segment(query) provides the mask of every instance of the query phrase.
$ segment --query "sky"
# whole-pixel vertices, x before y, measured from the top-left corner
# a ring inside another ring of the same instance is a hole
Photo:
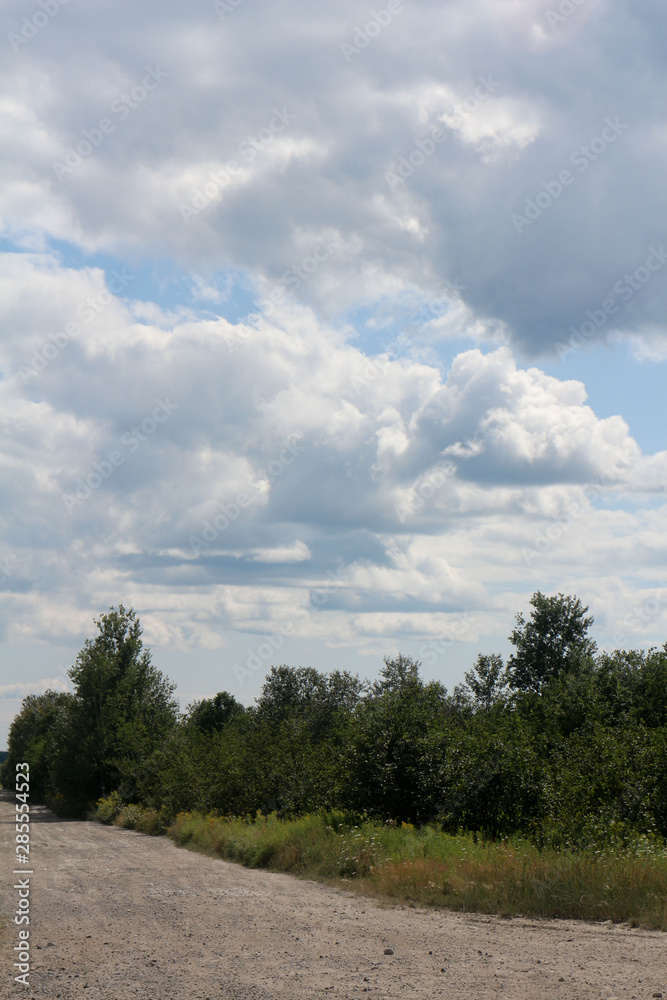
[[[421,660],[424,678],[459,684],[479,652],[511,652],[508,635],[534,592],[576,594],[590,609],[599,648],[649,648],[667,640],[667,450],[666,12],[663,0],[402,0],[145,1],[5,0],[0,15],[2,178],[0,196],[0,747],[25,694],[72,689],[67,673],[99,615],[120,603],[138,613],[155,664],[175,682],[182,705],[224,689],[251,704],[271,666],[284,663],[377,676],[383,658],[401,652]]]

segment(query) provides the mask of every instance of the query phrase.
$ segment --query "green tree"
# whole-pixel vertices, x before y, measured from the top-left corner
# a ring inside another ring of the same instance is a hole
[[[588,607],[584,607],[578,598],[560,593],[556,596],[548,597],[537,591],[530,600],[533,610],[528,622],[521,613],[516,615],[516,627],[509,638],[517,650],[508,660],[508,678],[511,687],[516,690],[540,693],[548,682],[566,672],[574,670],[582,659],[594,655],[596,648],[595,643],[587,637],[587,632],[593,622],[593,617],[585,617]]]
[[[465,679],[468,687],[472,693],[477,707],[488,709],[501,700],[507,681],[502,658],[499,654],[479,654],[472,671],[466,672]]]
[[[345,804],[358,811],[386,818],[419,822],[434,818],[441,810],[443,769],[445,761],[445,721],[448,711],[446,690],[437,682],[424,683],[419,675],[420,662],[400,655],[394,659],[385,658],[380,677],[354,714],[346,760],[348,779]]]
[[[380,679],[373,684],[373,695],[378,696],[388,692],[398,692],[423,687],[419,674],[420,661],[414,660],[410,657],[399,654],[395,659],[384,657],[384,665],[380,672]]]
[[[203,699],[188,707],[187,723],[206,733],[220,732],[232,723],[239,722],[246,717],[246,708],[227,692],[223,691],[216,694],[213,699]]]
[[[14,788],[15,770],[16,764],[27,762],[30,768],[31,784],[31,794],[36,801],[44,801],[52,791],[51,778],[51,767],[54,750],[54,730],[59,714],[68,710],[74,699],[70,693],[48,690],[40,695],[29,695],[23,700],[20,713],[15,717],[10,727],[8,745],[8,756],[2,770],[2,780],[4,787]]]
[[[174,687],[152,664],[149,650],[143,647],[140,624],[134,611],[120,606],[95,620],[99,634],[92,640],[88,639],[69,673],[75,687],[74,699],[57,727],[57,750],[54,762],[54,778],[56,789],[65,800],[83,805],[117,788],[127,801],[140,796],[149,757],[157,750],[176,724],[179,708],[172,696]]]
[[[462,828],[494,837],[510,834],[522,829],[527,831],[541,818],[541,769],[543,756],[541,739],[530,723],[517,712],[491,713],[483,711],[463,720],[463,724],[449,733],[443,784],[443,803],[440,811],[443,825],[452,832]]]
[[[360,699],[363,686],[359,678],[345,671],[335,671],[327,675],[309,667],[292,667],[283,665],[272,668],[266,679],[257,703],[258,720],[275,726],[288,719],[297,717],[309,726],[314,737],[321,737],[335,727],[341,715],[353,709]]]

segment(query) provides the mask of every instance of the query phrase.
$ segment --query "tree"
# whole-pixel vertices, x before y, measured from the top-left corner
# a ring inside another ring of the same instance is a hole
[[[195,703],[189,707],[187,723],[206,733],[221,732],[232,722],[239,721],[246,716],[246,708],[227,692],[223,691],[216,694],[213,699],[204,699]]]
[[[363,686],[360,680],[346,671],[335,671],[327,675],[309,667],[292,667],[282,665],[272,668],[264,683],[260,696],[257,700],[257,711],[260,722],[267,722],[275,726],[288,719],[297,717],[307,722],[314,736],[319,737],[324,735],[336,726],[341,715],[354,708],[360,698]]]
[[[410,657],[400,654],[394,660],[384,656],[384,666],[380,672],[380,679],[373,684],[373,692],[376,696],[390,691],[399,692],[407,688],[421,687],[422,683],[419,676],[420,661],[415,661]]]
[[[419,675],[420,662],[399,654],[395,659],[385,658],[379,680],[355,712],[351,729],[346,768],[347,772],[346,803],[356,810],[385,818],[423,822],[439,814],[442,795],[442,775],[445,759],[445,722],[447,710],[446,689],[438,682],[424,683]]]
[[[479,654],[472,671],[466,672],[465,679],[478,707],[488,709],[501,699],[503,690],[507,682],[507,678],[503,668],[503,660],[499,654]]]
[[[29,695],[23,700],[20,713],[13,720],[9,732],[7,760],[3,766],[2,777],[4,786],[10,788],[14,785],[16,763],[29,763],[31,781],[31,794],[37,802],[43,801],[51,792],[50,772],[54,747],[53,731],[59,714],[70,706],[74,698],[70,693],[48,690],[40,695]]]
[[[516,615],[516,627],[509,638],[517,650],[508,660],[508,680],[513,689],[539,693],[550,680],[574,669],[581,659],[594,655],[596,648],[595,643],[586,636],[593,621],[592,617],[585,618],[588,607],[584,607],[578,598],[560,593],[556,596],[548,597],[537,591],[530,600],[533,610],[527,622],[522,614]]]
[[[99,633],[94,640],[87,640],[69,674],[75,686],[74,698],[66,717],[61,718],[56,737],[57,752],[54,764],[56,789],[68,800],[83,804],[94,800],[102,794],[118,789],[127,801],[139,796],[143,773],[148,761],[174,727],[178,714],[178,705],[172,697],[175,686],[152,666],[150,651],[143,647],[140,624],[134,611],[120,606],[95,620]]]

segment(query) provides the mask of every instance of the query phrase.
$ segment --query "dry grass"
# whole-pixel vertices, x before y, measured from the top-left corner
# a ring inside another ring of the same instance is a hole
[[[434,828],[386,827],[367,822],[355,824],[341,814],[315,815],[282,821],[273,816],[237,818],[181,813],[170,826],[167,834],[179,845],[247,865],[316,878],[383,899],[470,912],[622,922],[653,929],[667,930],[667,849],[642,837],[631,846],[613,851],[561,852],[551,849],[539,850],[528,841],[483,844],[471,835],[450,836]],[[160,833],[160,817],[137,806],[120,808],[115,821],[144,832]],[[107,822],[109,809],[100,809]]]
[[[667,864],[649,858],[556,854],[551,852],[532,857],[513,849],[495,845],[487,849],[489,857],[460,859],[447,862],[426,858],[386,863],[363,882],[362,890],[405,901],[473,912],[593,920],[609,920],[667,931]]]

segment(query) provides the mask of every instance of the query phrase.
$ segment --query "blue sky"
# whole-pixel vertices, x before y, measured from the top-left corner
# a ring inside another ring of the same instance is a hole
[[[576,6],[548,0],[455,0],[439,5],[406,0],[386,10],[359,2],[186,5],[172,1],[39,7],[11,0],[3,5],[3,187],[0,193],[0,456],[0,745],[24,695],[68,684],[67,672],[99,614],[121,602],[137,610],[156,664],[176,682],[183,703],[226,689],[250,704],[271,665],[283,662],[376,675],[384,657],[400,651],[422,659],[424,674],[453,687],[480,652],[509,652],[507,635],[534,591],[574,593],[590,606],[600,647],[662,645],[667,625],[665,393],[667,285],[664,92],[664,4],[585,0]]]

